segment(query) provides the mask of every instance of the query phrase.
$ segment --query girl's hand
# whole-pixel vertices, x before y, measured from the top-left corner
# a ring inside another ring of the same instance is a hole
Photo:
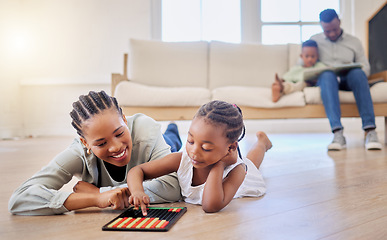
[[[224,166],[228,166],[236,163],[237,161],[238,155],[237,150],[231,150],[226,156],[221,159],[221,161],[226,165]]]
[[[150,200],[149,196],[143,192],[141,191],[140,191],[133,193],[129,198],[129,203],[135,206],[133,207],[137,210],[140,206],[142,211],[143,216],[146,216],[147,214],[147,207],[149,206]]]
[[[105,208],[110,206],[113,209],[118,210],[130,207],[129,203],[129,199],[130,193],[129,189],[126,187],[124,188],[119,188],[107,191],[102,193],[98,193],[97,202],[97,206],[101,208]]]
[[[73,191],[77,193],[99,193],[99,188],[90,183],[82,181],[78,181],[76,185],[73,187]]]

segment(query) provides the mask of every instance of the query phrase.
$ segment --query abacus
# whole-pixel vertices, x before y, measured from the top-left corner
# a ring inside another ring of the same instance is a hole
[[[187,210],[186,207],[169,207],[165,208],[159,207],[151,207],[147,208],[147,216],[143,216],[141,209],[134,209],[134,207],[131,207],[109,222],[102,227],[102,230],[121,231],[168,231],[176,222]]]

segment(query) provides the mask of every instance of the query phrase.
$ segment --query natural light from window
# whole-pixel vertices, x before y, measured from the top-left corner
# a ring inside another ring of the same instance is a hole
[[[216,40],[235,43],[239,43],[241,40],[241,33],[240,0],[162,0],[162,41],[196,41],[203,40],[205,41]]]
[[[241,14],[249,14],[241,10],[241,0],[162,0],[161,9],[161,40],[171,42],[182,41],[221,41],[235,43],[241,43],[242,37]],[[244,24],[250,24],[260,31],[261,38],[260,42],[264,44],[275,44],[300,43],[307,40],[313,35],[322,31],[319,22],[319,13],[326,8],[333,8],[340,14],[340,0],[256,0],[260,5],[260,22],[255,22],[254,17],[250,17],[251,22],[244,20]],[[259,10],[257,9],[257,18],[259,14]]]
[[[262,44],[276,44],[299,43],[308,39],[313,35],[322,31],[319,22],[319,13],[323,10],[329,8],[334,8],[339,14],[339,0],[261,0],[262,40]]]

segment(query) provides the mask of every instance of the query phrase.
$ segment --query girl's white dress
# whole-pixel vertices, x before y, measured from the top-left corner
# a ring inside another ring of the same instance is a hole
[[[235,195],[234,198],[247,197],[258,197],[263,195],[266,191],[266,187],[261,173],[256,167],[250,160],[246,158],[242,159],[238,157],[237,162],[234,164],[226,167],[223,174],[223,180],[233,168],[240,164],[245,164],[247,169],[245,178]],[[200,185],[196,186],[192,186],[193,170],[193,164],[184,147],[181,160],[177,173],[179,183],[181,190],[182,195],[185,202],[193,204],[202,204],[202,197],[205,184]]]

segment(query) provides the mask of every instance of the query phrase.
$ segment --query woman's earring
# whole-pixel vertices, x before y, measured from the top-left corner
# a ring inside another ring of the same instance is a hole
[[[87,149],[87,154],[90,155],[91,154],[90,149],[91,148]]]

